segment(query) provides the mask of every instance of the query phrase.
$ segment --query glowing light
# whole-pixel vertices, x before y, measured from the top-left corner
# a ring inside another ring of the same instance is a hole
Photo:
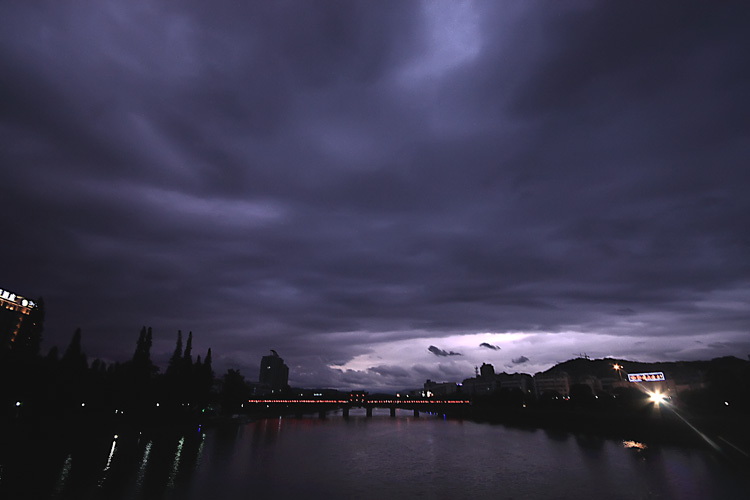
[[[103,474],[101,478],[98,483],[99,487],[103,487],[102,486],[107,477],[107,472],[110,468],[112,461],[116,448],[116,441],[117,435],[115,435],[112,444],[106,465],[102,472]]]
[[[36,307],[36,303],[21,296],[11,292],[7,290],[0,289],[0,298],[19,305],[25,308],[32,308]],[[25,314],[29,313],[26,311],[21,311]]]
[[[664,394],[653,392],[652,393],[648,393],[650,401],[658,405],[659,404],[667,402],[667,398]]]
[[[15,404],[16,407],[20,407],[22,403],[21,401],[17,401]]]
[[[647,382],[664,381],[665,379],[663,372],[650,372],[648,373],[640,373],[628,374],[628,378],[629,382]]]
[[[630,440],[629,440],[627,441],[623,441],[622,443],[624,448],[634,448],[640,450],[644,450],[648,447],[643,443],[638,442]]]

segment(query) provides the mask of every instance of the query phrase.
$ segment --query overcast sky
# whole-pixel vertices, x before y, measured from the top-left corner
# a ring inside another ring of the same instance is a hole
[[[259,358],[275,348],[289,366],[292,386],[397,389],[421,387],[426,379],[460,381],[486,361],[499,371],[535,373],[582,353],[646,361],[706,359],[750,354],[750,20],[748,2],[556,1],[166,2],[135,0],[83,2],[2,2],[0,40],[0,288],[45,300],[47,312],[43,348],[65,348],[79,325],[88,357],[120,362],[131,358],[142,325],[154,327],[153,358],[164,366],[175,345],[177,330],[193,331],[194,356],[212,348],[217,375],[236,367],[250,380],[257,380]]]

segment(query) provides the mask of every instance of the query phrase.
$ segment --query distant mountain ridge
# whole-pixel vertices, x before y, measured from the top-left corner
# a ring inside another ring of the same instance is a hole
[[[594,376],[598,378],[615,378],[619,376],[617,371],[613,368],[615,364],[622,366],[624,379],[628,373],[655,372],[664,372],[666,378],[678,381],[689,381],[704,377],[708,372],[717,370],[730,372],[738,376],[750,370],[750,361],[731,356],[727,356],[705,361],[641,362],[614,358],[590,359],[581,357],[562,362],[543,372],[537,374],[551,375],[560,372],[565,372],[573,379],[589,376]]]

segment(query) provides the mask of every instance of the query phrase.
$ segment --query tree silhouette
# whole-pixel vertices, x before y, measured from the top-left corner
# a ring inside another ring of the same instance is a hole
[[[81,341],[82,334],[80,328],[77,328],[61,360],[60,365],[62,370],[77,376],[85,373],[87,366],[87,362],[86,355],[82,352]]]
[[[209,348],[204,360],[201,364],[201,359],[199,355],[194,367],[193,373],[195,382],[193,386],[195,399],[198,404],[205,407],[211,399],[211,392],[214,380],[214,374],[211,365],[211,349]]]
[[[51,402],[53,407],[66,414],[80,407],[84,400],[87,393],[88,373],[87,359],[82,349],[82,334],[81,329],[77,328],[58,365],[51,390]]]
[[[178,330],[177,340],[175,349],[169,361],[168,367],[166,372],[167,376],[175,376],[179,375],[183,353],[182,338],[182,334],[181,330]]]
[[[145,347],[146,341],[146,328],[147,327],[143,326],[140,332],[139,337],[137,343],[135,352],[133,356],[133,364],[141,364],[146,357],[146,351]]]
[[[188,335],[183,357],[183,362],[187,370],[192,364],[192,359],[191,355],[192,347],[192,331],[190,331]]]
[[[207,368],[210,372],[212,368],[212,351],[210,347],[207,352],[206,356],[204,360],[204,368]]]
[[[229,369],[227,373],[223,376],[223,382],[221,394],[222,413],[226,414],[232,414],[241,412],[242,404],[249,398],[250,390],[239,370]]]

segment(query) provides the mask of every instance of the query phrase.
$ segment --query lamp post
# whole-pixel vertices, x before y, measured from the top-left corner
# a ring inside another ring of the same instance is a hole
[[[620,380],[622,381],[622,365],[617,364],[613,364],[613,369],[617,371],[619,375]]]

